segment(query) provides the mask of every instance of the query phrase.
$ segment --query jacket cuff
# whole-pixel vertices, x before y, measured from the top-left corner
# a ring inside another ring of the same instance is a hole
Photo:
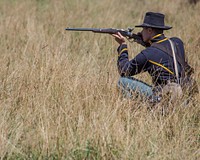
[[[127,44],[123,44],[119,46],[117,50],[118,52],[118,56],[119,56],[123,53],[128,53],[128,51]]]

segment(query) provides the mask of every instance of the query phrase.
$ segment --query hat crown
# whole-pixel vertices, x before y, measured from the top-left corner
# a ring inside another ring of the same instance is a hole
[[[165,25],[164,22],[164,18],[165,18],[164,14],[159,13],[147,12],[144,19],[144,23],[147,24],[157,26],[164,26]]]

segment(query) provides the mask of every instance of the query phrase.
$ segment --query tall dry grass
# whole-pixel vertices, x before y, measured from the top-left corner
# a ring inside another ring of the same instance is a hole
[[[111,36],[89,33],[71,33],[63,30],[67,27],[107,27],[124,28],[140,24],[146,11],[154,11],[166,13],[166,24],[174,26],[172,30],[166,32],[167,37],[177,36],[183,39],[190,64],[195,68],[195,77],[200,83],[200,47],[199,24],[200,4],[191,7],[186,1],[176,0],[161,1],[157,0],[148,1],[126,0],[122,1],[116,0],[92,0],[34,0],[0,0],[0,7],[0,82],[0,159],[167,159],[198,159],[200,155],[200,121],[199,95],[194,97],[194,101],[185,106],[183,100],[167,104],[175,110],[164,116],[158,112],[151,112],[147,110],[148,104],[138,99],[132,100],[123,99],[115,88],[119,77],[116,66],[117,55],[116,51],[117,45]],[[132,43],[128,43],[131,58],[144,48]],[[141,74],[139,78],[150,83],[148,74]]]

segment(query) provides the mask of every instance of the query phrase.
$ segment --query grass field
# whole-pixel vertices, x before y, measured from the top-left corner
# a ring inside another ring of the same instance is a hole
[[[200,156],[200,95],[195,95],[194,100],[184,107],[182,99],[168,104],[174,110],[164,116],[158,112],[151,112],[147,110],[148,105],[145,101],[123,99],[117,90],[116,85],[119,78],[116,65],[117,57],[116,50],[118,46],[112,36],[81,32],[68,32],[63,29],[67,27],[126,28],[142,23],[145,12],[152,11],[166,13],[166,24],[174,27],[165,33],[167,37],[177,36],[181,38],[184,42],[189,62],[195,69],[195,78],[200,85],[200,22],[200,3],[191,6],[185,0],[168,0],[164,1],[158,0],[122,0],[44,0],[0,0],[0,106],[0,159],[73,159],[77,160],[88,159],[122,159],[185,160],[197,160]],[[128,43],[131,59],[144,48],[134,43]],[[144,73],[136,77],[151,84],[150,76]],[[141,29],[135,29],[136,34]]]

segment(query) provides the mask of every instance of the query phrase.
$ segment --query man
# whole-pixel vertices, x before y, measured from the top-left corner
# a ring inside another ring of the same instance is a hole
[[[186,69],[188,66],[190,71],[192,69],[187,63],[185,59],[185,53],[183,43],[180,39],[175,37],[170,39],[166,37],[162,31],[167,30],[173,28],[169,26],[165,26],[164,21],[165,14],[151,12],[147,12],[145,16],[143,24],[134,27],[141,27],[142,31],[137,35],[141,35],[142,40],[146,45],[144,50],[139,53],[136,57],[129,61],[127,45],[123,36],[119,33],[113,35],[120,46],[118,48],[118,59],[117,64],[119,72],[121,77],[118,83],[119,88],[120,88],[125,96],[132,97],[132,93],[134,92],[145,97],[149,100],[155,102],[160,101],[161,97],[154,93],[159,93],[162,89],[164,87],[170,83],[182,84],[184,78],[186,74]],[[131,77],[142,72],[147,72],[151,75],[152,79],[153,87],[143,82]]]

